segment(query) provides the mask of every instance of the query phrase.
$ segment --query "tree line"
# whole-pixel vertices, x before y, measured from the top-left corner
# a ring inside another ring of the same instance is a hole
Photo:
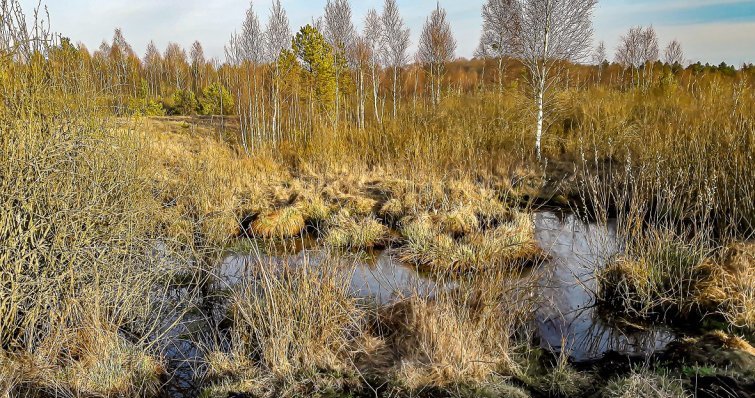
[[[251,2],[240,25],[225,44],[225,60],[207,59],[201,43],[196,40],[188,51],[176,43],[169,43],[162,52],[150,41],[143,57],[136,53],[118,28],[111,41],[105,41],[93,52],[62,37],[52,46],[43,46],[0,32],[6,48],[22,46],[14,62],[26,62],[35,57],[88,75],[107,100],[102,104],[116,114],[171,115],[235,115],[240,122],[242,145],[249,151],[258,146],[290,140],[308,140],[321,128],[365,128],[390,122],[420,110],[437,108],[445,97],[483,92],[506,96],[507,90],[518,89],[531,100],[535,146],[539,154],[543,132],[550,112],[557,107],[557,90],[584,88],[599,83],[619,89],[647,89],[702,73],[720,73],[730,76],[751,72],[752,66],[744,66],[740,72],[725,64],[714,67],[687,63],[681,44],[673,39],[661,52],[657,34],[652,27],[634,27],[622,36],[612,64],[603,41],[593,47],[592,14],[598,0],[486,0],[481,10],[483,22],[479,46],[472,60],[456,59],[457,44],[447,13],[438,2],[426,18],[414,54],[410,54],[411,35],[395,0],[385,0],[381,10],[371,9],[363,17],[362,29],[357,31],[349,0],[327,0],[323,16],[293,32],[281,0],[274,0],[264,24]],[[9,17],[21,12],[16,3],[16,8],[6,10]]]

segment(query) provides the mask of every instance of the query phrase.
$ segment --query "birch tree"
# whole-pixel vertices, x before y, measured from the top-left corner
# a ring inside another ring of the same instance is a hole
[[[243,60],[255,65],[263,62],[264,48],[264,38],[263,33],[260,27],[259,19],[254,9],[253,1],[250,5],[245,14],[245,18],[242,24],[241,34],[238,40],[240,54]]]
[[[542,159],[541,146],[546,107],[546,93],[561,80],[564,62],[577,62],[583,60],[589,55],[592,42],[592,15],[598,0],[522,0],[522,27],[519,37],[519,55],[528,72],[528,80],[536,102],[537,112],[535,135],[537,158]]]
[[[272,64],[272,69],[273,73],[272,80],[272,99],[273,103],[272,130],[274,137],[280,135],[280,128],[279,124],[280,112],[280,85],[280,63],[277,62],[281,52],[290,47],[292,35],[289,22],[286,11],[282,6],[279,0],[275,0],[272,7],[270,17],[267,24],[265,32],[266,46],[265,57],[266,61]]]
[[[521,28],[521,3],[517,0],[487,0],[482,9],[483,27],[480,42],[476,54],[477,56],[493,58],[498,60],[498,71],[499,91],[503,91],[504,73],[504,58],[514,56],[517,48],[518,38]]]
[[[159,95],[161,91],[162,62],[162,57],[154,41],[149,41],[146,52],[144,57],[143,62],[147,77],[148,85],[150,92],[150,96],[154,97]]]
[[[403,19],[400,14],[396,0],[385,0],[383,12],[381,17],[383,32],[383,47],[382,51],[385,63],[392,71],[393,118],[397,117],[398,88],[399,70],[408,62],[408,49],[410,45],[410,30],[406,27]]]
[[[592,55],[592,63],[597,66],[602,65],[607,59],[607,55],[605,42],[601,40]]]
[[[669,43],[665,49],[664,54],[664,62],[672,66],[680,66],[684,61],[684,53],[680,42],[675,39]]]
[[[659,51],[657,35],[652,27],[645,28],[638,26],[630,28],[628,32],[620,38],[620,42],[616,55],[616,62],[629,69],[632,74],[632,83],[638,85],[642,84],[643,76],[646,80],[648,76],[647,72],[649,64],[659,59]],[[642,68],[644,70],[642,74],[639,73]]]
[[[382,30],[382,22],[378,13],[375,9],[371,9],[367,12],[364,23],[363,34],[368,53],[369,72],[371,76],[373,99],[375,117],[377,122],[381,122],[378,106],[379,102],[379,78],[380,52],[383,46],[383,40],[384,36]]]
[[[231,36],[229,41],[225,47],[225,55],[228,63],[240,67],[243,72],[232,74],[237,98],[236,106],[240,119],[242,144],[245,150],[249,150],[248,143],[251,142],[253,148],[255,143],[254,138],[262,140],[262,125],[264,125],[264,109],[263,102],[264,94],[260,92],[264,85],[259,85],[258,80],[257,68],[265,61],[265,34],[261,29],[259,19],[254,7],[253,1],[251,1],[242,21],[240,33],[234,32]],[[250,141],[247,136],[250,132],[252,136]]]
[[[337,124],[340,119],[340,101],[342,88],[341,86],[342,74],[348,69],[344,61],[350,58],[350,61],[354,61],[353,56],[353,47],[356,33],[352,21],[352,14],[351,7],[348,0],[328,0],[325,8],[324,25],[324,37],[333,49],[336,85],[335,88],[335,123]]]
[[[600,41],[598,45],[595,49],[592,55],[592,61],[591,59],[592,64],[598,67],[598,82],[602,81],[604,64],[607,62],[607,53],[605,43],[604,41]]]
[[[195,41],[190,51],[190,61],[192,77],[193,89],[195,92],[199,92],[204,86],[204,69],[207,62],[205,58],[203,47],[199,41]]]
[[[369,68],[371,53],[368,42],[364,36],[356,35],[352,52],[356,76],[357,104],[357,122],[359,129],[365,129],[365,105],[366,101],[365,80],[365,68]]]
[[[427,19],[422,31],[419,42],[418,53],[419,60],[425,65],[429,72],[430,82],[431,98],[434,105],[439,105],[441,98],[441,91],[442,79],[445,72],[445,65],[454,59],[456,48],[456,42],[452,34],[450,24],[447,18],[446,11],[437,3],[436,8]]]

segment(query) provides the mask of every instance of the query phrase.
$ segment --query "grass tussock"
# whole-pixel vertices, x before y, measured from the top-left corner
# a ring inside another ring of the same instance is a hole
[[[353,217],[348,210],[341,210],[329,220],[327,230],[324,239],[324,243],[330,247],[345,249],[368,249],[383,246],[387,243],[389,232],[388,228],[373,216],[369,216],[357,218]]]
[[[711,250],[700,244],[689,242],[669,231],[649,232],[629,248],[629,255],[620,256],[599,273],[599,287],[598,299],[608,305],[628,311],[635,316],[646,318],[659,317],[686,317],[699,310],[695,289],[699,280],[704,276],[702,272]]]
[[[452,216],[440,216],[441,222],[436,222],[437,218],[427,214],[423,214],[404,220],[400,229],[405,244],[399,248],[401,260],[430,269],[444,271],[463,272],[488,269],[501,264],[508,265],[525,265],[536,261],[542,257],[542,252],[536,244],[534,236],[534,225],[529,215],[517,214],[511,221],[499,225],[493,229],[481,230],[478,221],[469,221],[464,227],[476,226],[467,234],[450,233],[443,223],[450,218],[458,219],[458,215],[451,212]],[[471,216],[471,212],[466,215]]]
[[[303,212],[297,206],[290,206],[260,214],[253,222],[252,221],[250,235],[261,237],[267,239],[284,239],[299,236],[306,226],[306,223]]]
[[[88,327],[79,331],[73,336],[63,336],[64,341],[49,342],[49,346],[58,345],[62,346],[60,351],[54,356],[44,347],[45,352],[4,355],[0,359],[0,390],[9,396],[45,396],[56,393],[62,396],[103,396],[107,397],[128,396],[157,396],[162,383],[161,379],[165,372],[160,360],[112,331],[108,331],[98,325],[93,328]]]
[[[683,387],[683,382],[666,374],[645,369],[635,369],[627,376],[612,380],[604,387],[603,396],[610,398],[688,398],[693,395],[687,393]]]
[[[526,334],[526,324],[535,303],[526,292],[526,279],[512,281],[499,273],[483,279],[463,282],[452,290],[439,292],[432,298],[414,296],[405,301],[379,310],[384,338],[395,359],[385,371],[395,380],[411,391],[418,391],[425,388],[452,388],[462,386],[477,388],[502,384],[509,377],[519,375],[522,370],[521,364],[527,349],[520,338]]]
[[[226,385],[243,392],[256,391],[269,395],[295,395],[304,391],[332,389],[341,390],[353,374],[350,358],[353,338],[360,334],[363,326],[364,314],[353,297],[349,294],[348,283],[338,264],[308,264],[275,271],[260,263],[259,278],[246,284],[233,293],[231,304],[234,323],[232,329],[232,350],[230,354],[212,353],[209,357],[210,374]]]
[[[755,329],[755,285],[754,270],[755,248],[752,243],[734,243],[726,247],[714,250],[698,242],[686,240],[674,234],[657,232],[646,235],[639,246],[632,250],[638,254],[618,258],[599,274],[599,300],[609,305],[629,311],[631,315],[646,318],[668,318],[673,321],[679,318],[714,316],[723,317],[729,324],[746,329]]]
[[[700,282],[697,295],[700,302],[717,307],[719,312],[725,317],[728,323],[737,327],[755,330],[755,244],[751,242],[741,243],[732,244],[725,248],[720,256],[719,261],[706,263],[707,267],[706,272],[707,278]]]

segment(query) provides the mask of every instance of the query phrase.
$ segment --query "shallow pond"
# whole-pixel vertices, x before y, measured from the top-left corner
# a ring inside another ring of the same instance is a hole
[[[551,258],[543,267],[547,267],[540,281],[540,290],[546,302],[538,312],[536,318],[542,346],[555,351],[565,350],[575,362],[596,359],[611,351],[628,354],[649,355],[663,348],[676,338],[671,331],[657,327],[636,327],[630,331],[611,324],[596,311],[594,294],[597,288],[595,270],[602,268],[620,249],[615,224],[601,225],[584,223],[572,214],[561,216],[554,213],[542,212],[535,215],[536,237],[540,246],[550,254]]]
[[[609,351],[635,355],[650,355],[663,348],[676,338],[671,331],[657,327],[620,327],[606,320],[609,316],[602,316],[596,311],[594,295],[597,284],[593,274],[620,250],[615,224],[601,225],[584,223],[573,215],[562,215],[551,212],[539,212],[534,215],[536,235],[539,244],[551,257],[534,271],[538,277],[538,293],[543,303],[535,315],[535,327],[543,348],[556,352],[566,352],[576,362],[599,359]],[[321,263],[327,254],[303,240],[287,253],[264,254],[257,247],[242,253],[229,253],[214,273],[213,288],[204,292],[202,296],[183,301],[188,319],[171,333],[174,337],[165,354],[172,361],[174,377],[169,397],[193,396],[193,376],[197,371],[201,352],[195,342],[208,345],[213,343],[212,331],[218,330],[227,306],[215,293],[231,288],[250,276],[255,264],[283,265],[300,264],[307,261],[311,264]],[[355,296],[371,299],[383,304],[414,294],[430,295],[440,286],[430,276],[421,274],[413,267],[403,264],[389,250],[360,255],[349,262],[355,265],[349,286]]]

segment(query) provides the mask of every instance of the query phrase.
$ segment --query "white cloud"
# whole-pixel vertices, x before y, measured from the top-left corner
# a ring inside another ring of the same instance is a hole
[[[91,49],[95,49],[103,39],[111,39],[114,27],[122,27],[127,39],[139,53],[143,53],[149,40],[153,39],[163,49],[169,41],[175,41],[188,48],[195,39],[202,42],[208,55],[222,58],[224,45],[231,33],[240,26],[250,0],[47,0],[54,29],[76,41],[82,41]],[[595,13],[595,40],[606,40],[609,50],[615,48],[618,38],[632,25],[654,25],[659,32],[663,43],[677,37],[684,45],[689,58],[718,64],[721,60],[736,64],[755,61],[755,46],[751,45],[755,32],[755,22],[689,24],[671,20],[678,12],[703,6],[751,3],[755,4],[754,0],[601,0]],[[483,0],[443,0],[440,4],[447,8],[459,46],[458,55],[470,57],[477,45],[481,24],[480,10]],[[322,14],[326,0],[282,0],[294,30]],[[422,25],[435,4],[435,0],[398,0],[401,10],[412,31],[412,40],[415,45]],[[383,0],[352,0],[355,26],[361,27],[363,16],[369,8],[381,9]],[[254,0],[255,7],[264,25],[272,0]],[[37,0],[21,0],[28,10],[37,4]]]

